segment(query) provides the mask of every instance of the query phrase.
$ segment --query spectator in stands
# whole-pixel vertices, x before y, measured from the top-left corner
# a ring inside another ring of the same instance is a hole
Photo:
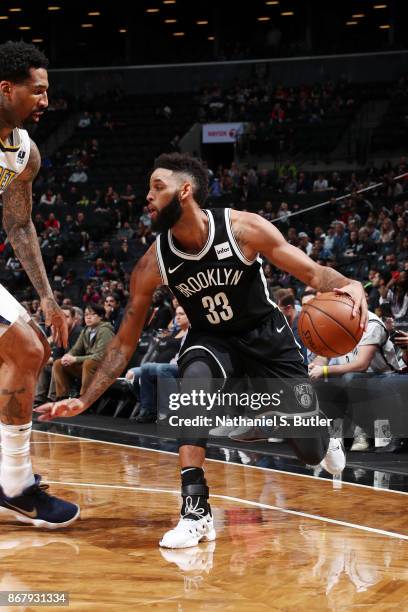
[[[375,270],[371,283],[368,294],[368,302],[369,310],[374,312],[379,305],[380,301],[386,300],[391,298],[391,294],[389,289],[388,284],[391,279],[391,274],[387,271],[380,272]]]
[[[68,344],[66,350],[53,344],[52,336],[48,339],[52,346],[52,353],[46,365],[41,372],[37,384],[34,402],[34,407],[48,401],[55,401],[56,397],[55,382],[52,375],[52,367],[55,360],[62,357],[65,352],[69,352],[74,346],[80,335],[82,328],[77,322],[75,308],[62,304],[62,311],[67,321],[68,327]]]
[[[298,176],[297,183],[297,193],[300,194],[304,194],[310,192],[311,188],[310,182],[306,175],[303,171],[301,171]]]
[[[86,304],[94,305],[99,303],[101,299],[101,295],[95,286],[95,282],[90,282],[87,286],[84,294],[82,298],[83,302]]]
[[[81,386],[80,393],[83,394],[86,390],[103,356],[107,345],[114,335],[113,329],[110,323],[104,321],[104,310],[102,306],[98,305],[94,305],[85,307],[85,328],[82,330],[78,339],[72,348],[60,359],[55,360],[52,371],[55,382],[57,399],[69,397],[73,380],[77,379],[81,380]]]
[[[167,328],[169,331],[171,333],[179,329],[176,319],[176,310],[179,305],[177,298],[173,295],[171,299],[171,308],[173,312],[174,316],[173,317],[170,321]]]
[[[60,229],[60,223],[56,218],[55,214],[52,212],[50,212],[47,219],[44,224],[46,230],[47,229]]]
[[[267,285],[270,291],[275,281],[272,265],[269,263],[265,263],[263,267],[263,269]]]
[[[328,189],[328,182],[326,178],[325,178],[323,174],[319,174],[317,179],[313,182],[313,190],[314,192],[318,192],[327,191]]]
[[[398,250],[401,249],[404,238],[408,236],[408,217],[407,220],[402,216],[398,216],[396,223],[396,229],[394,238],[394,242]]]
[[[118,239],[126,242],[132,238],[134,234],[134,231],[131,226],[129,222],[130,221],[123,221],[122,226],[119,230],[117,234]]]
[[[92,119],[91,115],[88,111],[84,111],[79,119],[78,123],[78,127],[82,129],[89,127],[91,124]]]
[[[325,250],[329,252],[331,255],[333,252],[334,242],[336,234],[335,233],[335,224],[331,223],[328,228],[327,231],[324,241],[324,246]]]
[[[312,249],[310,253],[310,257],[314,259],[315,261],[320,260],[324,260],[328,259],[331,254],[328,250],[325,249],[324,244],[324,240],[323,238],[319,238],[314,241]]]
[[[313,382],[324,377],[340,376],[361,373],[390,374],[399,370],[399,366],[394,347],[387,330],[381,319],[370,311],[368,326],[356,348],[346,355],[336,358],[336,365],[331,365],[326,358],[318,357],[309,365],[310,376]],[[370,445],[368,434],[358,425],[355,429],[352,451],[360,451],[368,449]],[[357,420],[359,415],[355,415]]]
[[[289,217],[291,216],[291,212],[289,208],[289,206],[287,202],[282,202],[277,212],[277,219],[279,219],[281,223],[288,225],[289,225]]]
[[[308,234],[305,232],[300,232],[298,235],[298,242],[297,246],[302,250],[308,255],[310,255],[313,247],[312,243],[310,241]]]
[[[376,246],[373,241],[369,237],[369,232],[367,227],[361,227],[358,232],[358,241],[356,247],[356,254],[360,256],[365,256],[375,252],[376,250]]]
[[[174,386],[176,391],[176,379],[178,372],[178,367],[175,358],[180,349],[181,343],[187,332],[190,324],[182,306],[177,306],[175,316],[177,329],[172,333],[163,335],[160,340],[156,343],[156,351],[153,356],[154,361],[143,363],[140,367],[130,369],[126,375],[127,379],[132,381],[137,390],[140,384],[140,410],[136,420],[138,422],[154,422],[157,418],[157,384],[159,378],[174,379]],[[165,404],[159,407],[159,413],[161,408],[162,416],[168,413],[168,400]]]
[[[87,274],[87,278],[94,279],[103,278],[108,276],[111,270],[107,263],[103,261],[102,257],[98,257],[93,266],[89,270]]]
[[[144,206],[143,208],[143,212],[140,217],[139,222],[145,227],[149,227],[149,229],[151,225],[151,221],[147,206]]]
[[[37,232],[37,235],[40,236],[43,231],[44,231],[45,227],[44,219],[43,218],[41,214],[42,213],[36,213],[34,216],[33,222]]]
[[[125,189],[125,193],[121,194],[120,198],[126,205],[127,212],[126,213],[126,219],[132,220],[137,213],[136,206],[136,194],[131,184],[127,184]]]
[[[391,304],[391,308],[392,314],[396,322],[396,324],[403,319],[407,318],[408,310],[408,271],[401,271],[395,281],[392,289]]]
[[[270,117],[271,124],[272,123],[277,123],[282,124],[285,120],[286,115],[285,111],[279,102],[276,102],[273,107]]]
[[[390,218],[386,217],[382,223],[380,233],[380,242],[383,243],[388,243],[394,240],[395,232],[393,224]]]
[[[95,259],[101,259],[105,262],[110,264],[115,257],[115,254],[113,249],[109,241],[105,241],[102,243],[102,247],[98,251]]]
[[[278,306],[280,310],[285,316],[292,331],[295,339],[299,346],[299,350],[301,353],[305,363],[307,366],[307,350],[300,338],[298,330],[298,320],[299,314],[295,306],[295,298],[289,291],[282,289],[277,292],[278,300]]]
[[[74,306],[75,316],[75,324],[80,326],[81,327],[83,326],[84,322],[84,311],[80,307]]]
[[[81,206],[85,207],[89,205],[90,205],[90,200],[86,194],[82,194],[80,198],[77,202],[76,204],[79,206]]]
[[[5,269],[10,272],[10,276],[13,280],[14,287],[19,287],[24,280],[25,276],[25,273],[23,269],[19,260],[14,256],[9,257],[5,265]]]
[[[81,183],[85,183],[88,181],[88,177],[86,173],[82,164],[83,163],[78,163],[75,168],[74,172],[72,173],[68,179],[68,182],[76,184]]]
[[[49,189],[41,196],[40,200],[40,204],[45,205],[53,206],[55,204],[56,200],[56,196],[51,189]]]
[[[369,238],[373,243],[377,243],[380,239],[380,232],[375,223],[374,218],[370,217],[368,217],[366,221],[365,226],[367,229],[369,233]]]
[[[76,219],[72,228],[73,231],[79,235],[80,239],[81,247],[81,251],[85,253],[89,240],[89,232],[88,234],[89,228],[88,223],[83,212],[77,212]]]
[[[149,311],[144,329],[144,331],[162,329],[166,329],[172,317],[171,309],[167,302],[168,295],[164,289],[156,289],[153,295],[152,306]]]
[[[388,253],[385,258],[385,262],[387,267],[387,269],[391,274],[391,276],[393,280],[394,281],[398,280],[399,275],[399,271],[398,262],[396,255],[393,251],[392,253]]]
[[[56,284],[60,287],[64,277],[65,277],[67,272],[66,265],[64,261],[64,256],[60,254],[55,257],[55,262],[51,270],[51,274],[52,286]]]
[[[398,255],[398,263],[399,265],[408,259],[408,235],[405,235],[402,240],[401,245],[400,251]]]
[[[111,323],[115,333],[116,334],[119,328],[124,314],[124,310],[121,306],[120,300],[118,295],[110,293],[105,296],[104,304],[105,316],[105,320]]]
[[[129,249],[128,239],[123,239],[117,252],[116,253],[116,258],[120,263],[125,262],[129,262],[132,258]]]
[[[408,368],[408,332],[399,329],[397,334],[396,332],[393,342],[399,349],[400,347],[402,359],[405,364],[405,368]],[[405,370],[406,374],[408,370]]]
[[[335,235],[333,243],[332,252],[336,257],[342,256],[348,246],[349,242],[349,238],[347,233],[345,229],[345,225],[343,221],[337,220],[335,223]]]

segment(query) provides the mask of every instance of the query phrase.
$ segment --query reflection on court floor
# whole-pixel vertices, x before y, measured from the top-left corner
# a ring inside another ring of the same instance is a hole
[[[332,482],[220,462],[208,461],[207,476],[214,494],[212,500],[218,536],[217,541],[182,550],[165,550],[158,547],[160,536],[176,519],[179,506],[177,457],[172,454],[38,432],[34,432],[33,467],[51,484],[51,491],[79,503],[82,509],[81,519],[70,528],[52,533],[0,519],[0,591],[67,591],[70,595],[70,610],[136,610],[151,606],[158,610],[347,610],[355,607],[372,610],[408,609],[408,527],[404,518],[405,495],[344,484],[341,489],[333,489]]]

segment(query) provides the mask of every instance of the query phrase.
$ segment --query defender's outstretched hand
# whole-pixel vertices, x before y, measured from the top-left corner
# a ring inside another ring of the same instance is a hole
[[[45,318],[45,324],[51,327],[52,335],[57,345],[67,349],[68,341],[68,328],[66,319],[61,309],[53,299],[49,298],[46,298],[41,301],[41,305]]]
[[[48,421],[60,417],[72,417],[77,415],[86,410],[88,408],[80,398],[68,398],[55,402],[51,402],[41,405],[33,411],[40,414],[38,421]]]

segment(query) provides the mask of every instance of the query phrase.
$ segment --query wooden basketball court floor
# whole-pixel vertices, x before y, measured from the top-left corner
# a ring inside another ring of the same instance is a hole
[[[218,536],[217,541],[182,550],[165,550],[158,547],[159,538],[176,521],[179,508],[179,482],[177,456],[171,453],[36,431],[33,435],[33,464],[53,493],[79,503],[82,510],[81,519],[65,530],[47,531],[0,518],[0,591],[65,591],[70,593],[70,610],[113,610],[213,611],[394,610],[408,610],[408,539],[407,498],[405,494],[343,483],[341,488],[334,488],[331,481],[305,476],[217,461],[208,461],[206,471],[212,492],[212,503]],[[42,610],[46,607],[23,607],[19,610]]]

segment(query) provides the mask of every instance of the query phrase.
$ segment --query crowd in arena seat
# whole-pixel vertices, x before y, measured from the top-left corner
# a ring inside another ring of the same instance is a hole
[[[359,87],[350,83],[344,78],[337,81],[330,80],[310,86],[288,87],[281,85],[274,87],[269,80],[264,78],[239,85],[224,91],[219,84],[203,87],[198,96],[198,118],[201,123],[225,121],[246,123],[245,131],[238,144],[240,155],[262,155],[280,152],[293,154],[301,150],[311,150],[314,146],[326,152],[333,148],[341,131],[351,120],[359,106],[362,93]]]
[[[370,166],[363,172],[306,173],[290,159],[270,167],[234,163],[208,169],[210,192],[209,207],[228,206],[257,213],[277,225],[289,242],[297,246],[322,265],[334,267],[349,276],[361,280],[366,288],[370,309],[387,322],[388,328],[408,329],[408,176],[394,180],[408,171],[407,161],[403,156],[396,166],[386,161],[380,167]],[[106,318],[116,331],[120,322],[118,314],[127,302],[131,269],[155,239],[144,202],[136,186],[125,184],[88,185],[88,178],[97,166],[101,146],[98,139],[90,136],[90,128],[97,123],[109,130],[115,129],[115,123],[97,110],[81,114],[76,130],[82,135],[81,146],[62,149],[50,158],[46,158],[34,188],[33,218],[47,270],[57,301],[62,305],[82,309],[103,304]],[[308,89],[249,90],[238,87],[224,98],[220,90],[203,91],[201,118],[207,120],[227,119],[242,120],[241,111],[253,113],[249,121],[262,121],[260,117],[266,110],[273,129],[290,131],[295,119],[312,124],[325,121],[330,113],[356,106],[355,98],[332,82]],[[0,235],[0,280],[13,291],[40,324],[44,325],[40,305],[3,231]],[[159,333],[172,322],[176,306],[167,291],[156,295],[147,319],[145,329],[131,365],[138,367]],[[293,277],[264,260],[263,269],[272,297],[281,289],[290,289],[298,308],[307,289]],[[328,204],[304,214],[302,209],[324,201]],[[116,303],[113,309],[107,308],[112,299]],[[315,112],[321,119],[310,121]]]

